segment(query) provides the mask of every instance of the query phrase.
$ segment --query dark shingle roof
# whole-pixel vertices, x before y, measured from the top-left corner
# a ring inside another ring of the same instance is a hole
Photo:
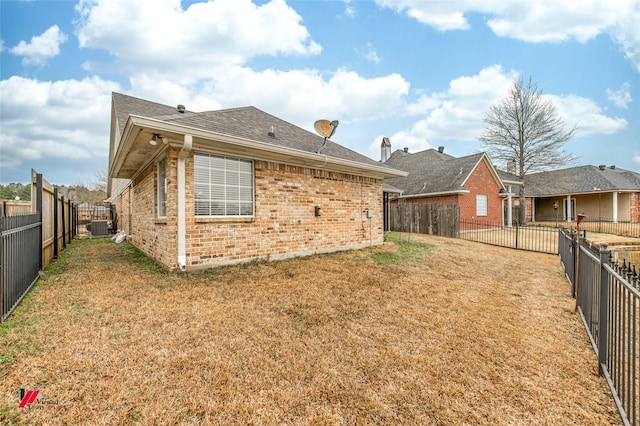
[[[415,153],[409,153],[402,150],[395,150],[385,164],[393,168],[409,172],[409,176],[384,180],[390,184],[403,190],[403,196],[412,195],[462,191],[466,190],[464,185],[468,177],[485,154],[479,153],[463,157],[456,158],[433,149],[430,149]]]
[[[529,196],[540,196],[572,194],[618,190],[625,191],[640,191],[640,173],[617,168],[606,167],[602,170],[596,166],[590,165],[537,173],[525,176],[525,193]]]
[[[138,98],[114,92],[112,94],[112,101],[118,124],[119,132],[123,131],[129,115],[137,115],[146,117],[157,118],[165,116],[172,116],[180,114],[177,110],[177,108]],[[185,112],[185,114],[194,114],[191,112]],[[120,137],[121,133],[116,136]]]
[[[113,92],[113,100],[120,131],[123,131],[128,115],[138,115],[203,130],[292,149],[315,153],[321,148],[324,142],[324,138],[265,112],[253,106],[213,111],[199,112],[186,111],[180,114],[176,108]],[[329,140],[320,153],[331,157],[370,165],[381,166],[379,162]],[[269,135],[272,125],[274,130],[274,136]]]

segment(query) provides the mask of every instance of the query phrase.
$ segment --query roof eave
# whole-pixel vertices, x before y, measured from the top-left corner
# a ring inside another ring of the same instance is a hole
[[[611,193],[615,192],[620,193],[636,193],[640,192],[640,189],[609,189],[605,190],[590,191],[574,192],[563,192],[559,193],[537,194],[534,195],[530,194],[525,194],[525,196],[530,197],[564,197],[568,196],[589,195]]]
[[[197,147],[198,141],[217,142],[218,146],[224,145],[243,148],[248,153],[252,153],[261,158],[279,161],[287,161],[306,166],[331,169],[339,171],[366,175],[379,178],[392,178],[408,176],[407,172],[393,169],[388,166],[367,164],[351,160],[330,157],[324,154],[314,153],[251,140],[220,133],[204,130],[142,116],[130,115],[125,126],[115,157],[109,172],[110,177],[132,177],[128,174],[122,176],[122,170],[129,153],[136,148],[151,151],[146,145],[147,141],[140,141],[139,135],[144,131],[148,133],[158,133],[181,142],[180,138],[187,134],[194,136],[194,146]],[[163,148],[159,147],[154,149],[158,151]],[[231,152],[237,152],[236,148]]]

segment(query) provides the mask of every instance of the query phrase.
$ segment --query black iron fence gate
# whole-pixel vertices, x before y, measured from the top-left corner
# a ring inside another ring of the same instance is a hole
[[[29,214],[16,216],[0,217],[0,290],[1,321],[6,319],[15,307],[38,279],[41,266],[41,247],[42,223],[39,214]]]

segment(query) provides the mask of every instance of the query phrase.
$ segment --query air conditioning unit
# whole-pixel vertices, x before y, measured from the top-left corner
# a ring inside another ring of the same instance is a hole
[[[109,234],[108,224],[108,220],[93,220],[91,223],[91,234],[94,236],[105,236]]]

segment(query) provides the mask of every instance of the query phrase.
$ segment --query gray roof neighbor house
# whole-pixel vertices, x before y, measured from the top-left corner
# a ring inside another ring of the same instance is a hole
[[[479,163],[487,155],[483,153],[478,153],[463,157],[457,158],[444,153],[442,149],[428,149],[423,151],[412,153],[402,150],[396,150],[384,164],[397,169],[409,172],[409,176],[388,179],[384,182],[401,189],[403,197],[438,195],[468,192],[465,184]],[[494,169],[497,178],[497,173]]]
[[[537,173],[525,176],[525,192],[527,196],[537,197],[557,195],[582,194],[615,191],[629,191],[633,192],[640,191],[640,173],[617,168],[613,166],[596,166],[589,165]]]

